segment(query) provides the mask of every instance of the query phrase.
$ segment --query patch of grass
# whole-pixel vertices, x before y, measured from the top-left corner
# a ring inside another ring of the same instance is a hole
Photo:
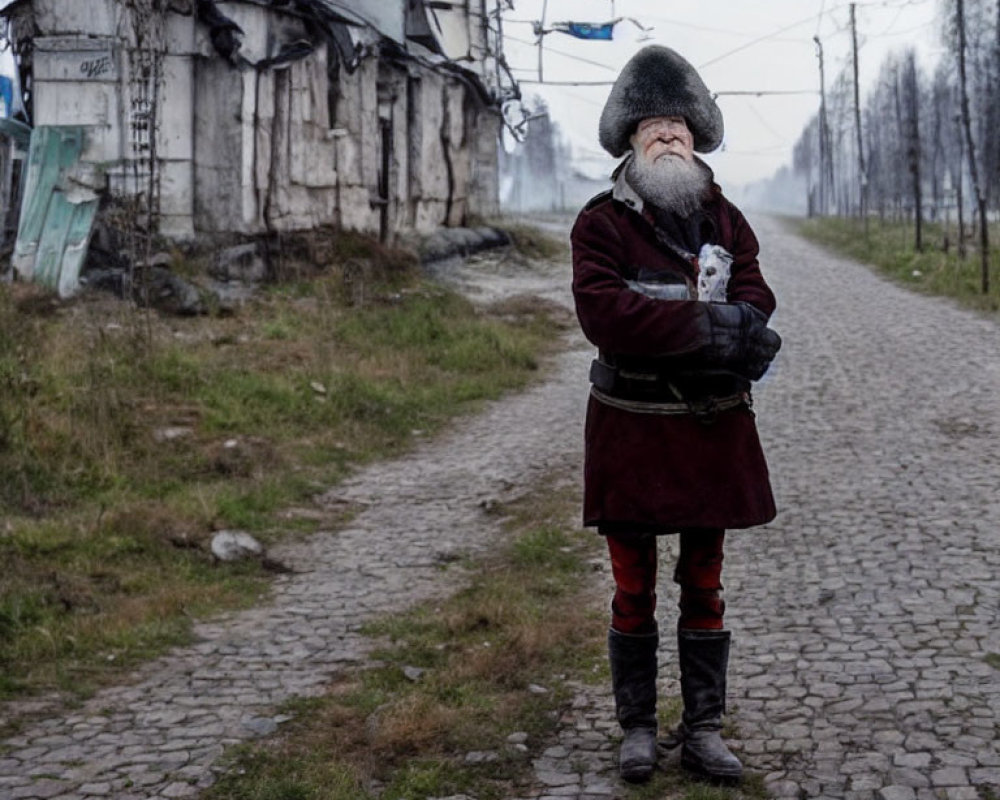
[[[673,697],[665,698],[658,698],[657,714],[660,730],[667,731],[676,727],[680,722],[683,709],[683,702],[681,697],[678,695]]]
[[[762,775],[757,773],[745,773],[743,781],[737,786],[715,785],[689,776],[678,768],[667,771],[657,770],[649,782],[640,786],[629,785],[622,796],[624,800],[766,800],[769,796]]]
[[[235,781],[225,779],[208,794],[238,800],[328,800],[368,800],[375,797],[364,788],[360,774],[343,761],[313,760],[307,763],[299,759],[290,758],[279,750],[267,751],[245,744],[231,754],[229,768],[232,774],[239,776],[239,786]]]
[[[535,258],[543,260],[568,259],[570,253],[569,242],[545,233],[532,226],[501,220],[494,223],[508,233],[516,250],[529,258]]]
[[[353,466],[403,451],[419,436],[435,433],[451,418],[536,379],[539,361],[559,346],[544,309],[515,317],[476,308],[444,287],[421,280],[411,254],[389,250],[362,236],[329,232],[286,242],[274,269],[291,281],[262,292],[239,313],[226,317],[168,318],[137,310],[104,295],[88,294],[64,303],[34,286],[0,284],[0,562],[5,565],[0,595],[0,700],[51,688],[85,692],[115,678],[121,668],[186,640],[192,618],[254,602],[266,591],[268,576],[257,564],[233,568],[215,563],[207,546],[215,529],[244,528],[269,541],[320,524],[283,519],[281,511],[335,485]],[[364,303],[344,283],[351,266],[365,280]],[[342,512],[330,511],[323,522],[333,524]]]
[[[990,293],[981,294],[980,260],[974,243],[970,243],[966,259],[959,257],[953,240],[947,250],[942,248],[946,230],[940,223],[925,224],[923,252],[916,252],[914,245],[914,227],[909,223],[869,220],[867,235],[860,219],[827,217],[791,221],[795,231],[839,253],[875,266],[881,272],[907,287],[930,294],[951,297],[968,307],[987,312],[997,312],[1000,308],[1000,252],[1000,226],[990,228],[990,240],[994,243],[990,253]],[[952,225],[951,236],[956,234]]]
[[[190,619],[210,609],[240,607],[265,588],[257,565],[216,565],[200,546],[187,520],[173,518],[163,507],[149,505],[106,514],[92,523],[78,518],[75,527],[66,518],[22,526],[0,540],[0,550],[6,573],[0,596],[0,662],[4,665],[0,696],[14,696],[41,686],[85,695],[101,684],[105,674],[127,668],[186,639]]]
[[[996,669],[1000,670],[1000,653],[994,653],[990,652],[992,653],[988,653],[984,656],[984,660],[991,666]]]
[[[576,502],[562,489],[539,501],[518,503],[519,509],[506,508],[515,534],[503,552],[474,565],[474,577],[451,598],[371,623],[364,631],[386,642],[374,655],[382,666],[343,677],[324,698],[293,704],[297,719],[276,739],[236,751],[228,773],[203,796],[208,800],[281,796],[419,799],[463,793],[485,800],[513,797],[531,775],[531,755],[511,745],[506,738],[515,731],[525,733],[532,748],[539,751],[556,730],[571,696],[565,680],[580,678],[604,657],[604,626],[588,600],[587,559],[599,546],[593,534],[571,529],[566,521]],[[531,508],[536,515],[535,524],[517,529],[515,521]],[[541,694],[528,687],[545,687]],[[342,783],[330,784],[332,774]]]

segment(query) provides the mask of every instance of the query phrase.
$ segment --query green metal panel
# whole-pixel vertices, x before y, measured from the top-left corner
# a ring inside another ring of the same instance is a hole
[[[33,280],[38,283],[59,290],[60,295],[72,294],[75,290],[79,272],[97,205],[96,201],[79,204],[70,204],[58,191],[53,194],[47,211],[45,223],[36,253]],[[84,252],[80,252],[81,238],[84,245]]]
[[[52,194],[59,180],[63,164],[71,165],[76,162],[82,149],[82,128],[61,128],[44,126],[36,128],[33,132],[27,167],[27,180],[18,234],[18,251],[26,252],[29,247],[32,253],[36,250],[41,236]]]
[[[74,206],[74,212],[68,229],[63,252],[62,263],[56,288],[60,297],[66,297],[75,293],[79,287],[79,275],[88,251],[90,238],[100,201],[95,199],[84,203],[79,203]]]
[[[58,291],[62,297],[71,294],[77,289],[79,273],[86,252],[98,205],[96,192],[71,190],[76,175],[84,173],[78,162],[84,146],[84,129],[80,127],[41,126],[33,130],[28,158],[26,183],[13,262],[19,274]]]

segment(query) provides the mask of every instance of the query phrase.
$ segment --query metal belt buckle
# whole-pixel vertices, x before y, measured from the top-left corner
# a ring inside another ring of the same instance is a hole
[[[710,396],[704,400],[696,402],[690,402],[689,405],[691,412],[700,423],[707,425],[712,424],[716,419],[719,409],[719,404],[718,399],[713,396]]]

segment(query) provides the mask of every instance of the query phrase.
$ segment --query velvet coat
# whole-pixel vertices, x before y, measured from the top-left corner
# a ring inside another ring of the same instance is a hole
[[[720,412],[708,423],[692,415],[636,413],[607,404],[590,396],[585,431],[585,471],[584,524],[605,532],[674,532],[681,528],[700,527],[734,529],[764,524],[775,517],[775,506],[753,412],[746,404]],[[691,352],[706,313],[703,301],[655,299],[628,289],[625,279],[635,279],[640,270],[671,271],[697,285],[697,261],[685,259],[658,240],[651,215],[606,193],[594,198],[578,216],[571,235],[573,255],[573,290],[577,314],[586,337],[603,352],[627,358],[668,356]],[[714,185],[704,208],[714,224],[713,238],[734,256],[728,288],[728,301],[746,301],[770,316],[776,301],[759,268],[757,238],[739,210]]]

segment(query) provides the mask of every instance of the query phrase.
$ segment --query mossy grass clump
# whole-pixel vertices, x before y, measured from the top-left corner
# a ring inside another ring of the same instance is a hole
[[[947,226],[939,222],[925,223],[922,238],[922,250],[916,251],[914,225],[909,222],[870,219],[867,226],[858,218],[819,217],[788,221],[796,232],[840,254],[871,265],[901,285],[929,294],[953,298],[966,307],[996,315],[1000,308],[1000,225],[990,227],[990,240],[993,244],[989,254],[990,290],[986,295],[981,292],[981,263],[976,247],[978,240],[965,231],[966,256],[960,256],[957,244],[958,233],[955,225]]]

